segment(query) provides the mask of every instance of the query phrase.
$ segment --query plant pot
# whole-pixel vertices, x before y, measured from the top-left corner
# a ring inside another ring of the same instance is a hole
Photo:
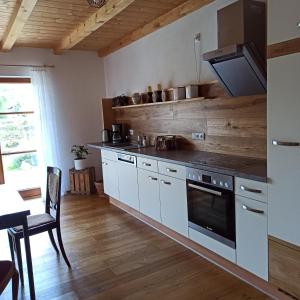
[[[82,170],[86,168],[87,168],[87,159],[83,158],[85,159],[76,159],[74,160],[74,164],[75,170]]]

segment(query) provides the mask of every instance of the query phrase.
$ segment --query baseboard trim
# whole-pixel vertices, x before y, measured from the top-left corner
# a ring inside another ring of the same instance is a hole
[[[274,299],[285,300],[291,300],[291,298],[287,296],[269,283],[249,272],[239,267],[233,263],[229,261],[207,249],[187,238],[168,228],[147,216],[119,201],[115,199],[110,197],[109,200],[111,204],[126,212],[172,239],[189,249],[201,256],[207,260],[252,286]]]

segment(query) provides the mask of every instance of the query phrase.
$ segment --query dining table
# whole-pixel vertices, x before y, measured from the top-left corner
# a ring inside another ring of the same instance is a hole
[[[6,229],[12,227],[19,226],[23,226],[24,241],[25,247],[28,276],[30,296],[30,300],[35,300],[35,295],[34,280],[32,262],[30,246],[30,242],[28,233],[28,229],[27,216],[30,215],[30,210],[18,192],[13,188],[3,183],[0,187],[0,230]]]

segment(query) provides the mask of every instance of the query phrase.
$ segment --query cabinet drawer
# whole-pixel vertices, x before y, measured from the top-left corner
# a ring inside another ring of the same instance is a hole
[[[117,161],[117,154],[116,152],[107,150],[101,149],[101,154],[102,160],[105,159],[113,161]]]
[[[158,172],[158,165],[156,160],[146,158],[142,157],[137,157],[137,164],[138,168],[139,168],[154,172]]]
[[[191,228],[188,229],[189,234],[189,238],[193,241],[210,250],[230,261],[234,263],[236,263],[236,250],[218,241]]]
[[[267,204],[254,200],[236,195],[236,242],[237,264],[241,267],[249,271],[266,280],[268,280],[268,251],[267,228]]]
[[[235,194],[249,198],[267,203],[267,184],[265,183],[236,177],[235,180]]]
[[[184,180],[186,179],[186,168],[183,166],[170,163],[166,162],[158,161],[158,167],[159,173],[165,175],[173,177]]]

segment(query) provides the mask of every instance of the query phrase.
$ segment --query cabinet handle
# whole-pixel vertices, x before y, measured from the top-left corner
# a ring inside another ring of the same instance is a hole
[[[251,208],[245,205],[242,205],[242,208],[245,210],[255,213],[260,214],[264,214],[264,211],[263,210],[259,210]]]
[[[154,177],[150,176],[148,176],[149,179],[155,181],[159,180],[158,179]]]
[[[241,190],[248,192],[260,194],[262,193],[262,190],[255,189],[246,187],[242,185],[240,187]]]
[[[173,173],[177,173],[177,170],[175,169],[166,168],[166,171],[169,172]]]
[[[300,143],[298,142],[291,142],[279,141],[273,140],[272,143],[274,146],[285,146],[292,147],[296,147],[300,146]]]
[[[167,185],[171,185],[171,182],[166,182],[168,181],[161,180],[161,183]]]
[[[152,165],[149,163],[143,162],[142,164],[145,166],[150,167]]]
[[[102,161],[102,165],[107,166],[108,164],[109,163],[103,162]]]

